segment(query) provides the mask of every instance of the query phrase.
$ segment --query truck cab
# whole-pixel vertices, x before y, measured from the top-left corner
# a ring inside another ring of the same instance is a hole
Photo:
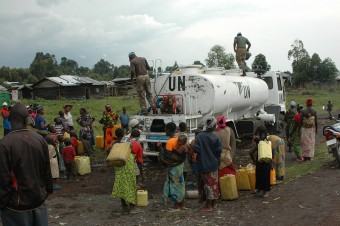
[[[284,113],[286,110],[285,101],[286,103],[286,93],[284,84],[284,80],[283,76],[281,72],[267,71],[262,77],[263,80],[267,83],[268,87],[269,97],[266,103],[265,102],[265,106],[272,105],[279,105],[280,107],[280,112]]]

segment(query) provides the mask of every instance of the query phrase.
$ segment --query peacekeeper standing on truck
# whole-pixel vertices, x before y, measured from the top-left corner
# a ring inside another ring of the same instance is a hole
[[[236,54],[236,60],[239,67],[239,68],[243,70],[243,76],[245,76],[246,75],[245,70],[246,65],[245,61],[246,59],[246,55],[249,50],[251,46],[251,44],[247,38],[242,36],[241,32],[240,31],[234,39],[234,45],[233,43],[234,50]]]
[[[130,62],[131,78],[131,84],[134,84],[133,81],[134,76],[136,76],[136,84],[137,94],[139,98],[139,102],[141,110],[141,114],[145,115],[149,114],[148,113],[146,106],[145,95],[151,107],[151,109],[155,109],[153,107],[153,99],[151,91],[151,86],[150,79],[147,71],[151,69],[147,61],[144,57],[137,57],[135,53],[131,52],[128,54]]]

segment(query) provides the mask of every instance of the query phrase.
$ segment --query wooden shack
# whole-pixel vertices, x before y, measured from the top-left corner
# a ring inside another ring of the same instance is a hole
[[[62,75],[58,77],[46,77],[42,79],[36,83],[32,85],[34,98],[53,99],[59,99],[63,98],[75,100],[94,99],[103,99],[105,96],[105,84],[101,82],[95,80],[88,77],[84,77],[69,75]]]
[[[131,83],[131,79],[129,78],[116,78],[111,81],[115,84],[111,88],[110,96],[119,96],[128,95],[129,89],[130,91],[133,87]],[[134,78],[134,83],[136,80],[136,78]]]

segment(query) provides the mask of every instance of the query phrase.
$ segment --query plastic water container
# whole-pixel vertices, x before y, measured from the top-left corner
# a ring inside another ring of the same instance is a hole
[[[275,169],[271,169],[270,174],[270,185],[272,186],[276,185],[276,174]]]
[[[78,157],[76,155],[75,160],[77,172],[80,175],[85,175],[91,173],[90,158],[86,156],[82,156]]]
[[[104,137],[99,135],[95,137],[95,143],[97,148],[103,149],[104,147]]]
[[[189,199],[197,199],[199,196],[198,190],[187,190],[186,193],[186,198]]]
[[[250,185],[250,188],[252,189],[250,189],[252,193],[255,193],[256,191],[255,187],[256,185],[256,175],[255,170],[252,170],[248,171],[248,177]]]
[[[226,175],[220,178],[221,200],[233,200],[238,199],[238,194],[235,175],[229,174]]]
[[[148,191],[146,190],[138,190],[137,193],[137,206],[146,207],[148,204]]]
[[[244,168],[242,168],[236,171],[236,178],[237,186],[238,190],[251,190],[251,188],[248,176],[248,171]]]
[[[78,141],[78,146],[77,150],[78,154],[82,154],[84,152],[84,148],[83,143],[82,141]]]
[[[261,161],[271,161],[272,157],[272,150],[271,141],[260,141],[258,145],[258,160]]]

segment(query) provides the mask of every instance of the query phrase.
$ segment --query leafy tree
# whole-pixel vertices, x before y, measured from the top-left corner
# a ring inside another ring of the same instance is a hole
[[[310,59],[310,57],[307,51],[304,47],[303,41],[296,39],[292,45],[291,44],[291,48],[288,52],[288,58],[289,60],[293,59],[292,65],[293,71],[293,73],[300,70],[307,70],[307,61],[311,60]],[[304,68],[300,68],[303,64]]]
[[[266,57],[262,54],[261,53],[257,55],[254,60],[252,64],[252,71],[259,70],[270,71],[271,67],[266,60]]]
[[[291,46],[292,50],[291,48],[288,52],[288,58],[290,61],[292,57],[293,58],[297,61],[305,57],[309,56],[308,52],[307,51],[304,47],[303,41],[296,39],[292,45]]]
[[[35,58],[31,64],[29,69],[30,69],[31,74],[32,74],[38,78],[39,80],[45,77],[50,77],[59,75],[58,74],[58,66],[57,61],[55,57],[55,55],[47,53],[45,54],[42,52],[37,52]]]
[[[118,69],[118,77],[121,78],[130,78],[131,73],[130,72],[130,66],[128,65],[121,65]]]
[[[11,69],[8,67],[3,66],[3,67],[0,68],[0,77],[4,79],[6,81],[12,81]]]
[[[337,70],[335,63],[329,58],[326,58],[326,59],[322,61],[319,67],[318,73],[318,80],[321,82],[334,82],[334,81],[336,77],[336,72],[338,72],[338,68]]]
[[[114,69],[114,65],[109,62],[104,60],[105,59],[101,59],[100,61],[95,64],[93,68],[93,72],[101,75],[107,74],[111,74],[111,78],[113,77]]]
[[[30,74],[27,78],[27,83],[29,84],[33,84],[37,82],[38,80],[34,75]]]
[[[77,74],[81,75],[82,76],[83,76],[90,72],[91,70],[87,67],[80,66],[77,71]]]
[[[60,66],[59,64],[60,71],[62,74],[73,75],[77,74],[78,70],[78,63],[76,61],[69,59],[65,58],[67,57],[63,57],[62,56]]]
[[[225,53],[225,49],[220,45],[214,45],[210,50],[210,51],[206,60],[205,58],[205,62],[208,67],[223,67],[226,69],[234,69],[235,67],[235,63],[234,65],[235,59],[235,58],[233,54],[229,53]]]
[[[288,59],[293,59],[292,65],[293,71],[293,76],[294,84],[300,86],[304,86],[305,83],[310,82],[318,82],[322,83],[329,82],[334,82],[335,76],[338,70],[335,65],[333,61],[329,58],[327,58],[323,61],[317,53],[314,53],[311,58],[308,53],[304,47],[303,42],[299,40],[295,40],[291,47],[293,48],[288,51]]]
[[[12,81],[13,81],[17,82],[22,83],[23,78],[19,75],[18,71],[14,69],[12,69],[12,74],[11,72],[12,76]]]
[[[309,62],[307,69],[307,73],[310,81],[317,81],[320,73],[319,74],[320,66],[322,61],[318,54],[314,53],[310,59]]]

